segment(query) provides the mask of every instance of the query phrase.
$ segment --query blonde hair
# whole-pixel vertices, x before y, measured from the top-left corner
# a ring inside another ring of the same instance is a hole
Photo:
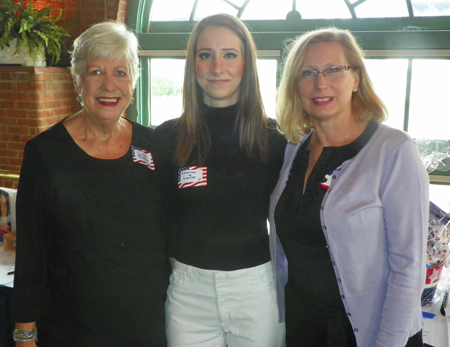
[[[135,34],[128,30],[124,23],[113,21],[106,21],[92,26],[75,39],[71,56],[71,73],[76,79],[77,85],[81,86],[81,77],[86,68],[86,64],[89,59],[102,59],[104,58],[122,60],[126,61],[133,88],[135,87],[140,74],[138,53],[139,47],[138,40]]]
[[[217,14],[205,18],[198,22],[191,34],[188,42],[183,90],[183,112],[177,123],[179,131],[175,160],[181,166],[185,165],[195,146],[197,150],[199,164],[204,162],[211,148],[211,141],[208,129],[201,116],[200,106],[203,102],[203,92],[196,79],[195,67],[196,45],[198,38],[203,31],[210,27],[223,27],[235,33],[242,41],[245,63],[243,77],[240,86],[237,115],[235,127],[239,134],[241,148],[245,150],[250,157],[258,157],[265,162],[268,156],[267,119],[261,97],[256,65],[257,54],[256,47],[250,32],[243,22],[237,18],[226,14]]]
[[[372,119],[378,122],[382,122],[386,120],[387,114],[387,109],[375,92],[364,63],[364,52],[350,31],[331,27],[308,32],[297,38],[287,47],[289,53],[285,61],[283,73],[277,95],[277,117],[280,131],[285,134],[286,138],[293,143],[298,143],[300,137],[310,132],[312,127],[309,117],[304,109],[298,93],[298,74],[304,68],[306,54],[310,46],[316,44],[326,42],[335,42],[341,44],[345,49],[345,55],[349,65],[357,67],[356,73],[359,73],[359,82],[358,91],[352,95],[351,105],[353,114],[358,120],[365,121]]]

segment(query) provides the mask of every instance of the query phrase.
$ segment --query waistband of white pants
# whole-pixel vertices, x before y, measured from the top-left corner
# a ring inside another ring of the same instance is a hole
[[[269,262],[255,267],[230,271],[226,271],[208,270],[195,267],[181,263],[175,260],[171,277],[171,283],[176,282],[180,285],[195,290],[204,290],[209,291],[209,288],[214,288],[222,287],[233,288],[236,293],[250,292],[267,290],[275,288],[275,283],[271,263]]]
[[[175,259],[173,265],[173,270],[177,269],[193,275],[208,278],[214,278],[218,275],[232,279],[237,279],[249,276],[262,275],[267,274],[272,276],[272,270],[271,261],[254,267],[229,271],[216,270],[212,270],[199,268],[185,264],[180,262]]]

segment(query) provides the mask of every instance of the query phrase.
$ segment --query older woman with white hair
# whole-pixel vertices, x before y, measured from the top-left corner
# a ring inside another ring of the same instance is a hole
[[[71,68],[74,84],[82,109],[31,140],[26,144],[17,197],[17,252],[14,291],[16,329],[13,336],[18,346],[36,346],[37,334],[39,330],[39,346],[165,346],[164,307],[169,267],[161,225],[161,207],[164,195],[156,176],[149,146],[150,129],[127,120],[123,115],[132,100],[132,96],[139,73],[137,37],[122,24],[110,21],[94,25],[75,40]]]

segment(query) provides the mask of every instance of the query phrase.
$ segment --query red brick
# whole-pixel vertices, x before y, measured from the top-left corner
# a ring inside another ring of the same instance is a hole
[[[70,111],[71,111],[70,108],[61,108],[59,109],[55,109],[54,111],[56,116],[62,116],[69,115]]]
[[[15,125],[17,124],[17,120],[11,117],[1,117],[0,120],[0,125],[6,126],[10,126]],[[6,132],[6,129],[5,130]]]
[[[52,79],[52,75],[48,74],[44,74],[40,73],[41,74],[35,74],[33,77],[33,81],[39,81],[37,82],[46,81],[51,81]]]
[[[29,134],[25,135],[22,135],[21,138],[21,142],[25,144],[25,143],[34,138],[35,134],[34,135],[30,135]]]
[[[45,107],[48,108],[60,108],[61,106],[61,101],[46,101],[48,102],[44,102]]]
[[[20,167],[22,163],[22,160],[20,156],[19,158],[19,151],[16,151],[17,155],[18,156],[10,158],[9,163],[11,165],[18,167]]]
[[[21,151],[24,149],[24,144],[20,142],[9,142],[8,144],[8,148],[12,150],[16,150]]]
[[[21,127],[35,127],[38,123],[39,122],[35,119],[21,119],[23,120],[19,120],[17,125]]]
[[[12,133],[20,134],[21,135],[25,135],[29,134],[29,129],[28,127],[18,126],[10,126],[8,127],[7,128],[7,132]]]
[[[7,158],[14,157],[15,151],[13,151],[6,149],[0,149],[0,157]]]

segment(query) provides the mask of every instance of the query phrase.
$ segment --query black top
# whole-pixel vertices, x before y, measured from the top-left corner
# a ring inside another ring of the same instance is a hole
[[[268,241],[267,218],[270,195],[277,181],[283,158],[286,142],[283,136],[278,132],[274,121],[270,121],[267,133],[269,140],[270,152],[267,164],[258,159],[251,159],[239,145],[239,136],[234,127],[237,105],[223,108],[214,108],[203,105],[202,109],[211,137],[212,147],[205,163],[201,165],[206,168],[206,185],[178,188],[179,168],[174,159],[177,137],[177,120],[168,121],[156,128],[152,136],[152,145],[157,171],[164,173],[164,183],[171,197],[173,232],[172,256],[182,263],[205,269],[229,271],[257,266],[270,261]],[[198,165],[197,156],[194,150],[186,166],[190,167]]]
[[[291,320],[296,321],[298,331],[309,331],[315,318],[324,319],[323,312],[329,312],[329,323],[323,323],[326,327],[346,320],[345,311],[336,281],[335,275],[323,232],[320,217],[321,204],[328,187],[326,176],[330,176],[343,162],[352,158],[363,148],[377,128],[378,123],[371,121],[361,136],[350,144],[340,147],[325,147],[309,177],[304,194],[303,189],[304,178],[309,162],[309,145],[310,137],[301,145],[293,162],[290,174],[275,210],[275,221],[277,228],[277,234],[281,242],[289,263],[288,282],[286,289],[286,302],[300,303],[303,308],[308,310],[308,313],[301,311],[293,312],[286,307],[286,321]],[[305,326],[300,326],[301,318],[297,319],[297,315],[307,317],[304,321]],[[327,330],[316,333],[326,338]],[[343,316],[336,320],[336,312],[340,312]],[[351,330],[351,326],[346,322],[341,324]],[[324,341],[318,341],[317,347],[323,345]],[[315,317],[313,310],[322,313]],[[302,346],[308,345],[302,337]],[[288,318],[289,312],[295,315]],[[294,296],[294,300],[289,296]]]
[[[163,191],[155,172],[141,162],[134,162],[131,148],[123,157],[112,160],[97,159],[86,154],[73,140],[61,122],[28,142],[26,146],[17,196],[17,248],[14,290],[15,318],[17,322],[37,322],[40,346],[165,346],[164,323],[164,302],[168,281],[168,267],[161,221]],[[150,129],[133,123],[132,145],[136,154],[143,153],[140,149],[149,150]]]

